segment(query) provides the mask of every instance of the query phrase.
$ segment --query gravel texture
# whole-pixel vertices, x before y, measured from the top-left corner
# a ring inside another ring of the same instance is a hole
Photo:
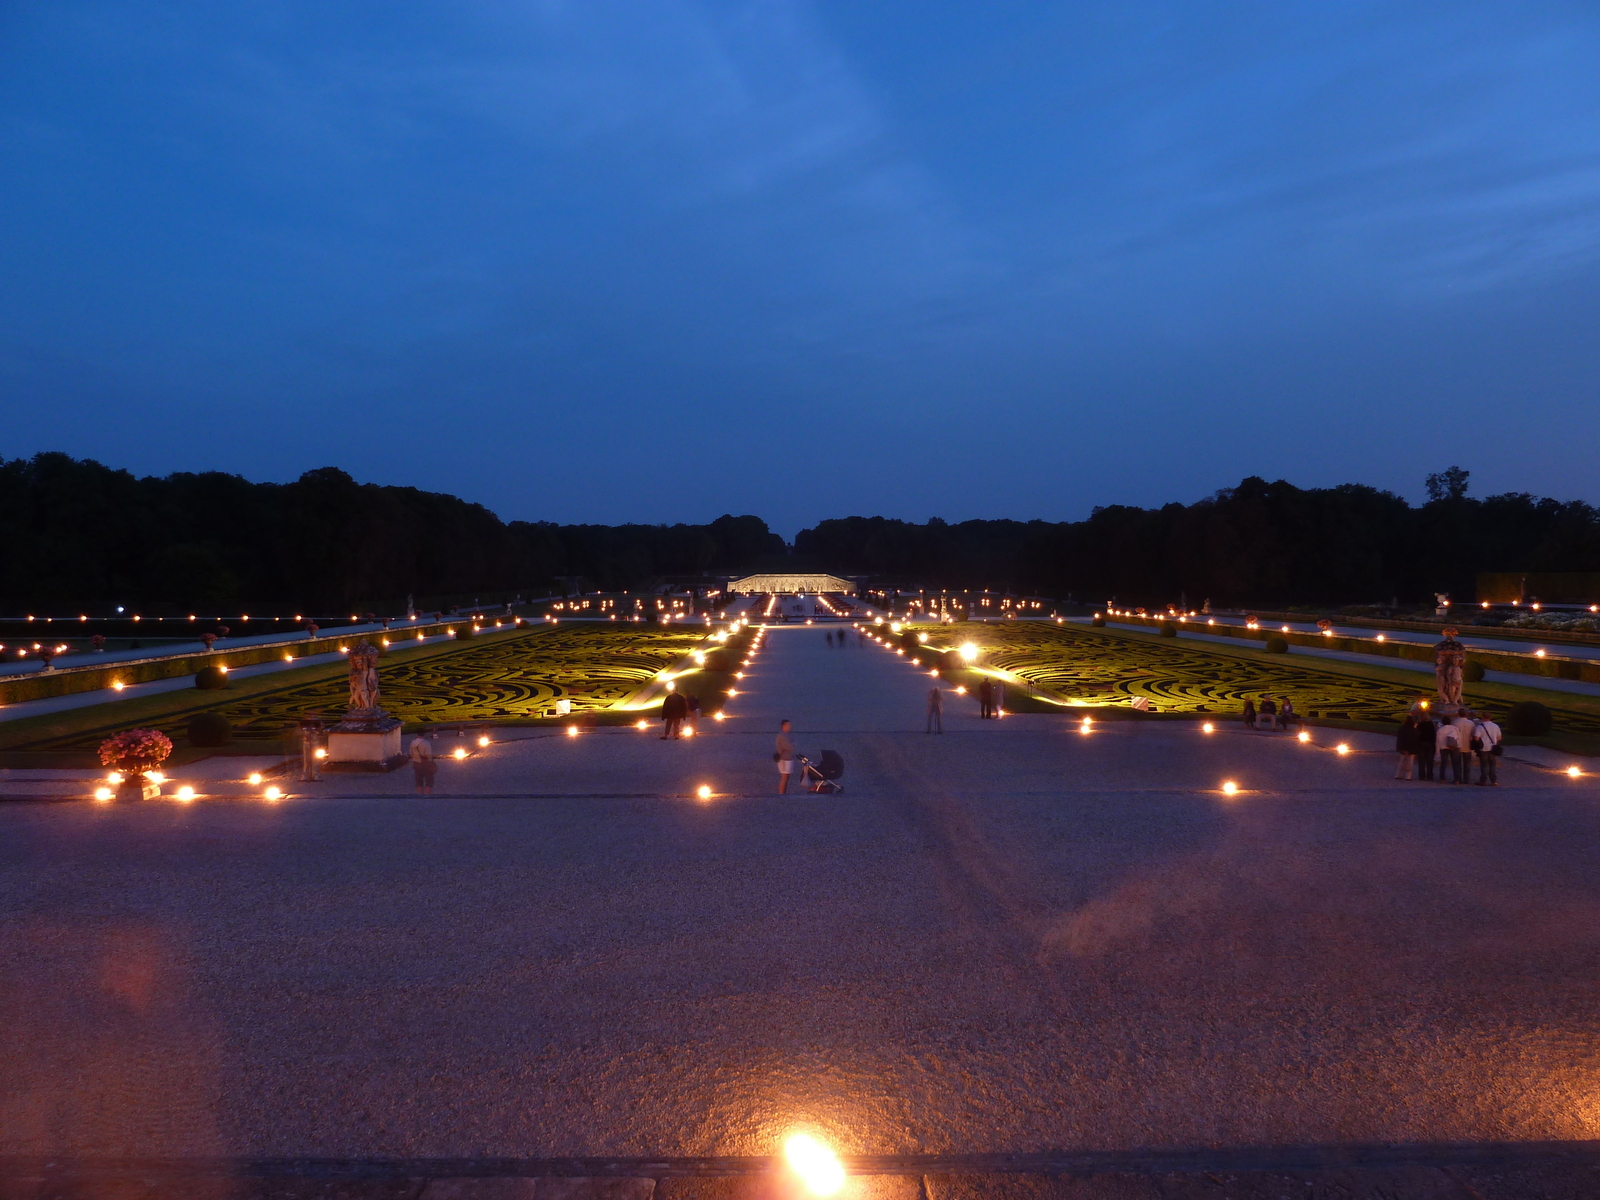
[[[879,648],[826,650],[820,628],[772,633],[729,722],[685,743],[620,729],[502,743],[441,771],[439,796],[411,796],[409,773],[327,782],[274,806],[243,796],[191,804],[0,804],[0,1154],[466,1156],[769,1154],[787,1129],[815,1128],[851,1154],[1595,1138],[1600,949],[1600,788],[1527,765],[1508,766],[1501,789],[1396,783],[1390,755],[1358,746],[1351,755],[1227,727],[1208,737],[1192,725],[1120,724],[1084,736],[1063,716],[982,721],[952,703],[943,738],[921,734],[924,677]],[[837,747],[848,761],[845,797],[775,796],[769,739],[778,716],[794,717],[803,753]],[[724,795],[707,803],[679,797],[704,780]]]

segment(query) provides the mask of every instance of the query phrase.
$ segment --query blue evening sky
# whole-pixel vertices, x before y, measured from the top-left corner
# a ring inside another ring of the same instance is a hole
[[[1474,494],[1515,489],[1600,502],[1594,458],[1600,419],[1600,14],[1593,1],[946,3],[935,0],[594,0],[165,3],[0,1],[0,455],[58,449],[147,473],[216,468],[279,481],[330,463],[364,479],[456,492],[513,519],[678,521],[755,511],[786,534],[829,515],[1081,517],[1095,504],[1190,501],[1252,473],[1312,486],[1361,481],[1420,497],[1424,475],[1455,462],[1472,469]]]

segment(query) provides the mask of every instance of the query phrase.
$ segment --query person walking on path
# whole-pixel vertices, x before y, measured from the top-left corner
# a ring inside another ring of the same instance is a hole
[[[1474,727],[1473,745],[1476,749],[1479,765],[1478,786],[1498,786],[1497,758],[1501,754],[1502,732],[1500,727],[1484,713],[1478,719]]]
[[[1408,713],[1399,727],[1396,739],[1396,747],[1399,757],[1395,778],[1408,780],[1412,779],[1417,757],[1417,733],[1418,719],[1416,713]]]
[[[675,690],[668,693],[662,704],[662,719],[664,723],[664,731],[660,740],[677,739],[681,737],[681,724],[687,712],[687,705],[682,695]]]
[[[1416,737],[1417,780],[1422,781],[1433,781],[1434,775],[1437,728],[1431,716],[1424,711],[1417,712]]]
[[[936,684],[930,690],[927,697],[927,720],[926,733],[932,733],[936,732],[942,735],[942,692]]]
[[[415,786],[419,795],[431,795],[437,768],[432,745],[426,734],[426,730],[421,730],[414,738],[409,749],[409,755],[413,769]]]
[[[786,794],[795,763],[795,748],[789,736],[792,724],[786,719],[780,723],[780,729],[775,742],[774,760],[777,764],[780,775],[779,794]]]

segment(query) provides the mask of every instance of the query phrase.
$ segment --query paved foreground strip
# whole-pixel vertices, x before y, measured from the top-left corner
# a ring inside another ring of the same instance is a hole
[[[1571,1200],[1600,1194],[1600,1142],[1564,1142],[1290,1147],[1166,1152],[1137,1151],[982,1155],[844,1156],[850,1174],[838,1200],[987,1200],[1009,1196],[1034,1200],[1185,1200],[1192,1198],[1368,1198],[1375,1200]],[[653,1200],[803,1200],[806,1194],[775,1158],[729,1156],[678,1158],[255,1159],[127,1160],[0,1158],[0,1196],[7,1200],[154,1200],[167,1197],[201,1200]]]

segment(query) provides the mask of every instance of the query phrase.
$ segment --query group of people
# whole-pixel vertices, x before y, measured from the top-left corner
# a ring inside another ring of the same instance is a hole
[[[1300,718],[1288,696],[1281,696],[1276,703],[1270,696],[1262,698],[1259,708],[1252,699],[1246,699],[1242,713],[1243,721],[1247,728],[1256,729],[1292,731],[1300,724]]]
[[[1498,759],[1502,753],[1503,741],[1500,726],[1486,715],[1461,707],[1454,716],[1435,716],[1419,701],[1407,714],[1397,732],[1396,747],[1399,757],[1396,778],[1426,780],[1437,781],[1464,784],[1471,782],[1471,764],[1475,757],[1479,766],[1478,786],[1498,786]]]
[[[847,630],[841,629],[837,631],[829,630],[826,635],[827,643],[830,648],[846,648],[849,644],[847,640]],[[856,648],[863,648],[865,643],[863,634],[858,630],[856,634]]]

